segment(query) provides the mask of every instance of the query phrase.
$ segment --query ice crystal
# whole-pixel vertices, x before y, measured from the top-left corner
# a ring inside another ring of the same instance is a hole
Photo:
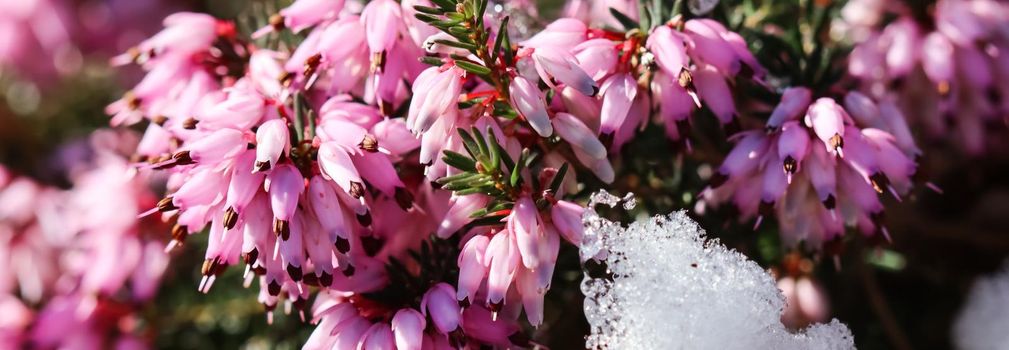
[[[999,272],[976,280],[968,296],[967,301],[960,313],[953,329],[953,340],[958,348],[967,350],[974,349],[1004,349],[1009,343],[1009,334],[1006,330],[1009,323],[1009,261],[1007,261]]]
[[[586,297],[584,309],[592,330],[585,346],[592,349],[854,349],[853,338],[848,328],[837,320],[812,326],[799,333],[791,333],[779,322],[785,301],[770,275],[743,255],[722,245],[716,239],[706,242],[704,231],[682,211],[637,222],[625,228],[618,223],[604,219],[590,209],[583,217],[586,228],[585,243],[582,247],[583,257],[598,259],[608,267],[605,276],[585,277],[581,287]],[[622,199],[609,194],[601,193],[593,196],[592,204],[617,205]]]

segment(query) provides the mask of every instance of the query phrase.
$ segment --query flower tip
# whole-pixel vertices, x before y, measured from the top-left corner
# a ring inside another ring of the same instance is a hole
[[[925,186],[933,191],[938,194],[944,194],[944,191],[937,185],[931,182],[927,182],[926,181]]]

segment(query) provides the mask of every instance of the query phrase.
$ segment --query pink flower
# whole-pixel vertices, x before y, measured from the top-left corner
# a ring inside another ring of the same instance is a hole
[[[487,197],[479,195],[467,195],[465,196],[456,196],[451,199],[449,208],[441,222],[436,233],[438,237],[447,238],[471,221],[470,215],[480,209],[486,206],[489,199]]]
[[[432,126],[439,117],[452,109],[458,100],[462,85],[460,79],[463,73],[462,69],[451,67],[431,67],[420,74],[413,85],[425,88],[416,90],[410,107],[406,125],[415,133],[424,133]]]
[[[488,268],[487,273],[487,303],[493,311],[499,310],[503,304],[505,296],[514,278],[522,257],[513,231],[505,230],[493,236],[487,246],[484,258],[486,264]]]
[[[737,113],[732,95],[724,76],[713,66],[701,66],[693,72],[693,82],[696,87],[697,93],[700,99],[714,114],[723,125],[731,123],[736,117]]]
[[[588,29],[584,22],[571,18],[561,18],[549,24],[541,31],[529,39],[521,43],[522,46],[534,48],[545,47],[553,47],[570,50],[587,39],[586,33]]]
[[[319,165],[323,173],[323,175],[336,182],[344,191],[357,197],[362,196],[363,187],[363,183],[347,151],[335,142],[327,142],[320,146],[318,155],[319,159]]]
[[[728,31],[717,22],[707,19],[694,19],[686,21],[683,32],[689,37],[692,44],[690,53],[694,60],[703,62],[720,72],[727,75],[734,75],[740,72],[742,64],[734,49],[722,36]]]
[[[227,191],[225,202],[226,210],[230,210],[238,214],[242,213],[244,209],[263,186],[265,175],[261,172],[256,172],[248,171],[248,169],[255,169],[254,164],[257,152],[249,151],[244,151],[236,158]]]
[[[423,336],[424,329],[427,325],[424,316],[419,312],[413,309],[401,309],[396,313],[391,322],[391,328],[394,334],[396,348],[406,350],[420,350]]]
[[[826,148],[828,152],[835,153],[842,157],[845,155],[840,151],[844,145],[843,135],[845,135],[845,120],[848,114],[833,99],[825,98],[820,98],[811,105],[805,119],[805,125],[811,128]]]
[[[349,249],[350,228],[344,220],[343,215],[330,215],[330,213],[342,213],[341,204],[337,193],[331,182],[326,181],[320,176],[314,176],[309,180],[308,195],[308,201],[313,211],[318,219],[318,223],[320,227],[329,239],[329,244],[334,244],[338,251],[345,254]]]
[[[336,17],[344,7],[344,0],[298,0],[279,12],[283,19],[283,25],[290,29],[296,33],[310,27],[314,26],[327,19]],[[276,28],[276,23],[272,25]]]
[[[829,301],[823,288],[815,281],[806,277],[793,278],[788,276],[778,280],[777,285],[786,299],[786,306],[782,318],[782,323],[793,329],[800,329],[810,324],[824,322],[829,316]]]
[[[540,220],[537,209],[531,198],[527,197],[522,197],[517,200],[512,213],[509,217],[507,227],[514,235],[518,250],[522,259],[523,265],[529,269],[535,269],[539,266],[538,239],[541,235],[545,235],[540,230],[544,229]]]
[[[808,88],[802,87],[789,87],[784,90],[780,102],[774,109],[767,123],[770,129],[775,130],[782,126],[782,124],[788,121],[795,120],[805,112],[810,105],[812,93]]]
[[[789,121],[784,124],[781,129],[781,135],[778,140],[777,145],[777,151],[780,157],[782,157],[783,168],[788,177],[788,183],[791,183],[792,176],[798,169],[798,165],[802,163],[809,150],[809,140],[807,132],[797,121]]]
[[[561,112],[556,114],[553,123],[557,126],[556,131],[559,136],[573,146],[576,150],[584,153],[594,159],[605,159],[607,155],[606,147],[599,141],[594,132],[584,125],[580,119],[570,114]]]
[[[516,76],[510,84],[510,96],[512,104],[523,118],[527,120],[535,131],[542,137],[548,137],[553,134],[553,128],[551,124],[542,92],[530,82],[521,76]]]
[[[72,12],[78,10],[74,4],[48,0],[0,4],[0,29],[4,33],[0,41],[0,67],[18,72],[23,78],[27,78],[42,86],[49,85],[46,81],[59,75],[74,73],[81,68],[80,62],[73,62],[72,58],[79,50],[73,46],[80,44],[73,41],[75,32],[81,24],[76,22]]]
[[[312,33],[319,33],[319,41],[315,48],[316,51],[321,54],[323,60],[333,66],[338,66],[348,61],[353,62],[355,59],[362,58],[358,55],[363,52],[366,40],[365,28],[359,17],[353,16],[347,16],[327,25],[322,31],[316,31]],[[305,59],[297,60],[293,56],[291,61],[303,64]]]
[[[293,166],[289,164],[284,164],[271,171],[266,179],[266,184],[265,188],[270,195],[272,209],[276,220],[281,221],[289,221],[294,215],[300,196],[304,190],[305,182],[299,171]]]
[[[484,342],[488,340],[481,340],[490,332],[507,332],[502,341],[498,339],[489,340],[495,344],[508,344],[507,336],[517,331],[512,321],[491,321],[491,315],[482,308],[483,313],[471,314],[466,322],[470,323],[472,332],[460,329],[459,325],[466,313],[460,311],[453,297],[451,287],[444,284],[432,286],[426,294],[424,303],[427,303],[428,297],[440,289],[448,299],[439,298],[438,311],[428,311],[436,323],[436,327],[428,327],[424,314],[412,308],[388,308],[382,305],[383,300],[366,300],[364,296],[356,295],[349,296],[328,292],[321,293],[312,307],[313,321],[317,326],[305,345],[306,349],[334,348],[341,349],[365,349],[370,348],[393,349],[437,349],[450,348],[447,336],[452,333],[454,340],[475,339]],[[439,320],[451,322],[451,330],[438,325]]]
[[[667,74],[657,73],[655,79],[653,80],[651,88],[655,97],[652,101],[656,104],[665,127],[667,137],[675,141],[683,140],[689,131],[689,118],[696,108],[693,96],[685,88],[675,81]]]
[[[618,74],[610,77],[604,82],[600,91],[602,95],[602,109],[600,119],[601,123],[600,128],[600,134],[611,134],[623,125],[633,102],[638,92],[638,88],[636,80],[628,74]]]
[[[918,58],[918,48],[920,44],[920,35],[916,23],[909,19],[901,19],[888,26],[882,35],[881,39],[890,43],[890,47],[887,53],[886,58],[887,68],[889,73],[895,76],[903,76],[909,73],[917,62]]]
[[[396,38],[399,34],[399,24],[402,15],[400,6],[394,1],[390,0],[376,0],[368,3],[361,15],[361,20],[365,27],[368,46],[373,54],[389,51],[395,43]]]
[[[992,122],[1009,109],[1003,96],[1007,90],[997,77],[1008,71],[1005,55],[996,54],[1007,49],[1001,44],[988,45],[985,49],[977,47],[978,42],[998,41],[1003,36],[996,23],[1006,22],[1006,5],[998,2],[944,0],[936,3],[926,22],[934,22],[934,29],[921,25],[923,19],[899,8],[879,6],[872,8],[875,17],[892,16],[897,18],[881,28],[865,28],[869,37],[854,48],[849,72],[861,81],[861,92],[880,103],[892,105],[912,122],[920,124],[930,137],[938,139],[953,138],[967,153],[976,154],[983,152],[993,131],[982,126],[986,123]],[[908,148],[908,141],[901,141],[902,148]],[[887,113],[893,116],[895,110]]]
[[[531,58],[540,77],[546,84],[552,88],[556,88],[556,82],[562,83],[572,87],[577,91],[587,96],[595,96],[599,90],[594,80],[578,66],[578,61],[571,53],[552,47],[541,47],[532,50]]]
[[[421,309],[425,316],[429,316],[433,320],[434,324],[438,331],[444,334],[448,334],[458,328],[461,310],[457,301],[455,289],[450,285],[446,283],[439,283],[430,289],[425,294],[421,304]]]
[[[289,152],[290,148],[289,135],[287,124],[283,119],[275,119],[263,123],[258,128],[256,132],[256,158],[255,171],[262,171],[275,167],[281,156],[286,156]]]
[[[615,49],[612,41],[605,39],[593,39],[585,41],[573,48],[575,56],[579,63],[579,67],[588,74],[596,81],[600,81],[608,75],[617,70],[617,66],[619,62],[619,51]]]
[[[75,161],[68,176],[72,186],[66,189],[51,188],[24,177],[16,176],[4,169],[0,187],[0,227],[0,266],[5,273],[0,273],[0,307],[6,316],[0,326],[0,346],[15,347],[38,346],[49,347],[100,348],[101,344],[121,343],[136,329],[133,320],[136,316],[137,308],[154,297],[168,262],[160,241],[152,240],[153,232],[162,228],[155,222],[138,222],[137,217],[141,206],[150,205],[151,197],[145,172],[137,172],[119,155],[120,147],[136,144],[136,136],[130,133],[98,130],[82,145],[69,146],[68,151],[83,151],[93,154],[89,161]],[[17,295],[38,309],[31,310],[11,295]]]
[[[912,157],[916,148],[901,149],[886,123],[868,115],[878,110],[873,102],[856,95],[845,99],[859,111],[859,121],[879,124],[884,130],[855,124],[844,109],[831,99],[821,98],[809,106],[805,125],[787,117],[779,129],[768,126],[768,132],[748,131],[740,134],[736,145],[726,158],[703,195],[706,203],[717,204],[731,199],[745,218],[757,216],[756,225],[760,224],[765,216],[777,216],[783,238],[791,245],[803,241],[815,247],[843,234],[845,224],[856,226],[866,235],[879,234],[888,236],[880,221],[883,206],[877,194],[888,191],[898,199],[912,188],[911,178],[917,167]],[[793,102],[783,98],[780,103],[790,109]],[[841,145],[845,150],[841,159]],[[780,105],[774,110],[784,110]]]
[[[387,323],[374,323],[365,333],[358,344],[358,349],[392,349],[397,348],[393,333]]]
[[[163,22],[165,29],[154,36],[140,43],[137,48],[143,53],[147,53],[159,60],[158,56],[169,55],[185,56],[208,49],[216,38],[218,34],[217,19],[209,15],[190,12],[179,12],[166,17]],[[123,62],[126,57],[121,56],[113,62]]]
[[[197,163],[215,164],[234,157],[246,147],[245,134],[238,130],[225,128],[210,133],[194,141],[186,146],[183,151],[175,154],[174,159],[176,164]]]
[[[688,64],[688,58],[686,52],[686,45],[680,33],[667,26],[662,25],[655,28],[649,36],[647,44],[648,49],[655,55],[656,62],[666,75],[673,77],[678,77],[680,73]]]
[[[511,345],[510,336],[519,330],[519,326],[513,321],[497,318],[492,316],[492,312],[485,308],[480,306],[467,307],[463,312],[461,321],[462,328],[468,336],[476,340],[487,343],[502,346],[507,346]]]

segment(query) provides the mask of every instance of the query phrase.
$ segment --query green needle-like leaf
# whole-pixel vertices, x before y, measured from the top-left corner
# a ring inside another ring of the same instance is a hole
[[[494,64],[497,60],[501,53],[502,46],[504,42],[506,37],[508,36],[507,27],[509,20],[509,16],[505,16],[502,20],[498,30],[493,49],[491,52],[491,60],[490,64]]]
[[[501,146],[498,142],[494,133],[492,129],[488,125],[487,132],[488,137],[491,171],[496,171],[500,165],[501,157]]]
[[[443,185],[451,182],[469,179],[475,176],[477,176],[480,174],[468,172],[463,173],[454,175],[440,178],[436,180],[436,182]]]
[[[436,57],[425,56],[419,58],[419,61],[426,64],[434,66],[440,66],[444,64],[444,61]]]
[[[414,9],[421,13],[429,14],[434,15],[441,15],[445,13],[445,10],[438,8],[431,7],[425,6],[416,5],[415,4]]]
[[[432,3],[437,5],[445,9],[450,11],[454,11],[456,7],[456,1],[448,0],[431,0]]]
[[[449,150],[445,150],[444,153],[443,159],[445,163],[456,168],[461,170],[468,171],[476,172],[476,165],[473,159],[468,158],[463,155]]]
[[[524,148],[518,160],[515,164],[510,177],[510,187],[517,187],[521,178],[521,172],[523,168],[527,165],[526,161],[529,156],[529,150]]]
[[[510,169],[514,168],[514,162],[510,155],[507,152],[502,145],[498,144],[498,152],[505,166],[505,169]]]
[[[489,148],[484,136],[476,127],[472,127],[471,130],[474,139],[476,143],[479,148],[480,156],[487,156],[489,159]]]
[[[507,217],[503,215],[495,215],[493,216],[486,216],[479,219],[473,220],[470,224],[474,226],[500,225],[502,220]]]
[[[492,203],[492,205],[488,206],[486,210],[487,210],[488,213],[494,213],[502,210],[509,209],[513,208],[514,204],[515,203],[509,202],[500,202],[496,203]]]
[[[478,146],[473,138],[466,130],[461,128],[457,128],[457,131],[462,139],[463,145],[467,152],[471,157],[476,158],[480,154]]]
[[[469,215],[469,218],[474,219],[482,217],[488,214],[488,210],[486,208],[482,208],[476,211],[475,211]]]
[[[549,188],[551,192],[556,194],[563,182],[563,180],[569,167],[569,163],[564,163],[555,175],[551,182]]]
[[[436,43],[448,46],[464,49],[472,52],[478,50],[477,46],[473,44],[465,43],[449,40],[441,39],[433,41]],[[462,68],[462,66],[459,67]]]
[[[489,1],[490,0],[477,0],[478,5],[476,13],[477,24],[478,28],[483,26],[483,20]]]
[[[625,14],[616,9],[611,7],[609,10],[612,15],[619,21],[626,31],[629,31],[635,28],[639,28],[639,23],[635,21]]]
[[[417,12],[414,17],[423,22],[427,23],[431,23],[440,21],[440,18],[433,16],[429,14]]]
[[[488,68],[478,64],[466,61],[455,61],[456,66],[474,74],[482,76],[488,76],[492,71]]]

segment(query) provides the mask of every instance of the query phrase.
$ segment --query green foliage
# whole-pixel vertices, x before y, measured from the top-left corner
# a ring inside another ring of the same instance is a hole
[[[528,161],[529,149],[524,150],[518,162],[514,162],[495,138],[493,129],[487,128],[487,137],[474,126],[469,132],[464,129],[458,129],[466,155],[449,150],[444,150],[443,162],[463,172],[458,174],[442,178],[436,181],[445,189],[453,191],[460,195],[480,193],[502,200],[510,200],[517,196],[519,188],[522,184],[521,171]]]
[[[455,258],[459,253],[459,244],[457,236],[446,240],[438,239],[433,236],[428,240],[422,241],[418,249],[409,251],[409,259],[413,261],[407,264],[394,257],[390,257],[386,269],[389,282],[386,287],[374,292],[364,294],[371,300],[380,300],[386,305],[392,307],[406,307],[418,309],[424,293],[436,283],[450,281],[456,281],[458,277],[458,268]],[[408,266],[417,266],[413,270]]]

